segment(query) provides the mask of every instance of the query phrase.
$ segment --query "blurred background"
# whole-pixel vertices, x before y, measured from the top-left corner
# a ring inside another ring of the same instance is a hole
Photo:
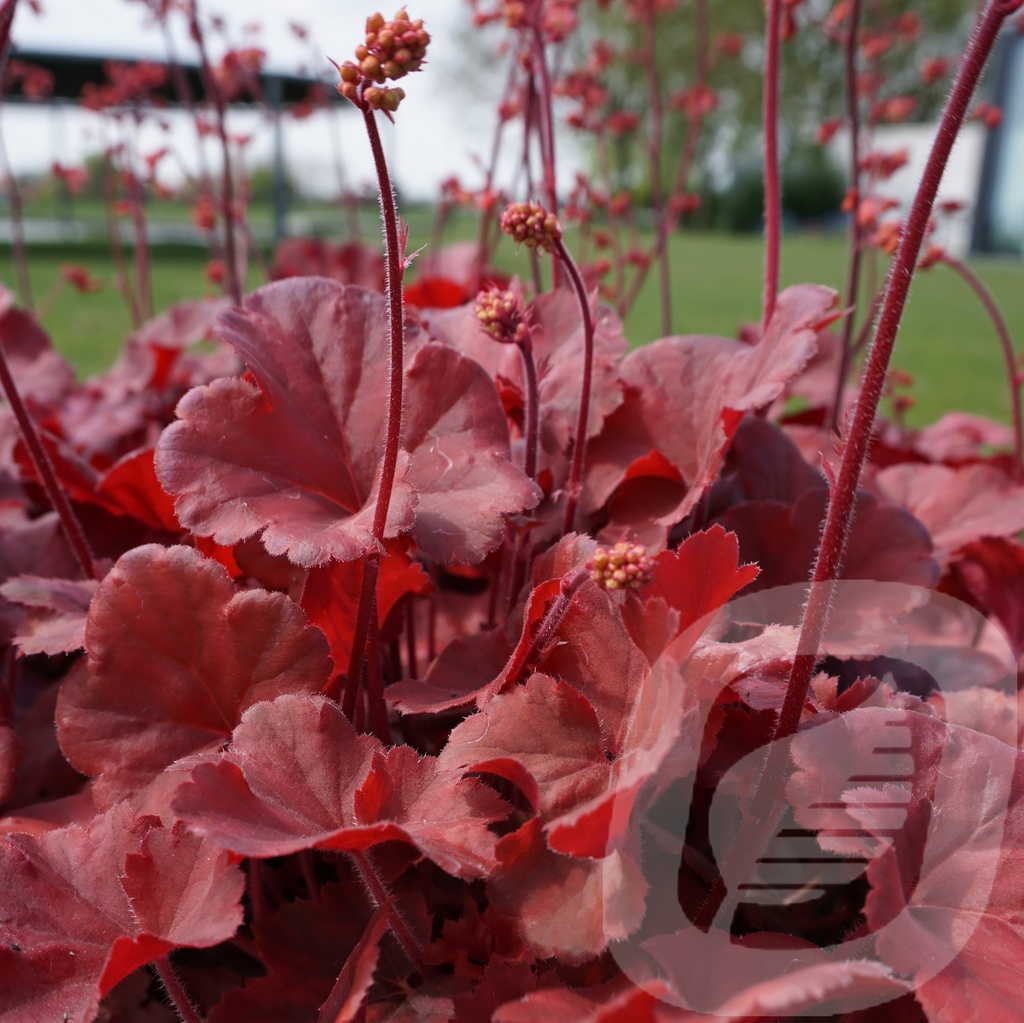
[[[202,97],[197,48],[178,9],[165,21],[154,16],[168,0],[19,0],[0,107],[5,187],[0,202],[0,279],[14,288],[16,219],[31,254],[29,279],[43,323],[84,373],[106,367],[133,321],[118,299],[117,268],[110,253],[111,221],[128,248],[138,240],[129,209],[137,197],[151,246],[153,308],[218,287],[205,250],[217,211],[203,208],[203,183],[219,173],[221,152],[209,107],[198,118],[180,102],[180,72],[193,96]],[[247,285],[258,286],[260,258],[269,272],[275,244],[288,235],[377,242],[376,181],[359,111],[336,95],[334,62],[351,58],[371,9],[346,0],[221,0],[201,5],[208,56],[231,100],[226,114],[250,243],[257,260]],[[693,31],[694,0],[660,5],[658,34],[651,44],[666,102],[658,161],[666,180],[687,140],[695,103],[713,97],[698,114],[699,140],[669,238],[674,332],[733,334],[757,315],[761,276],[763,6],[760,0],[707,0],[704,30]],[[513,58],[497,0],[413,0],[408,14],[423,19],[432,39],[424,72],[402,82],[407,95],[393,125],[381,123],[386,153],[414,249],[478,237],[480,214],[498,193],[525,198],[521,129],[506,90]],[[585,1],[574,8],[580,24],[554,52],[558,194],[569,209],[599,178],[604,200],[628,210],[632,248],[620,260],[652,245],[660,223],[648,129],[652,113],[641,38],[629,3]],[[848,247],[850,207],[849,141],[843,118],[843,57],[837,27],[843,0],[803,0],[784,54],[782,117],[785,284],[812,279],[844,290]],[[897,217],[913,195],[974,10],[958,0],[930,0],[926,18],[910,0],[865,0],[865,25],[880,27],[861,43],[870,170],[887,203],[863,234],[877,250],[863,288],[877,288],[885,272],[885,214]],[[1010,328],[1024,321],[1024,33],[1007,31],[944,178],[934,240],[955,259],[967,259],[1002,306]],[[917,283],[897,356],[918,380],[908,421],[927,421],[954,404],[1006,420],[1005,368],[971,288],[940,268]],[[651,274],[623,308],[630,341],[641,344],[665,333]],[[514,251],[498,247],[493,257],[508,273],[527,273]],[[111,183],[111,170],[132,167],[138,195],[124,181]],[[140,61],[157,66],[151,81],[129,81]],[[585,217],[575,225],[591,243],[601,235]],[[589,79],[576,71],[601,64],[603,51],[617,55]],[[969,349],[977,372],[964,375],[961,355]],[[504,144],[493,144],[503,122]]]

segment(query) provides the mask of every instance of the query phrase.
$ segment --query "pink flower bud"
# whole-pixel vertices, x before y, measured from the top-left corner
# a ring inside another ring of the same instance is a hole
[[[611,590],[624,589],[638,590],[653,580],[653,563],[647,555],[646,546],[621,541],[610,548],[598,547],[587,567],[591,572],[591,578],[600,587]]]
[[[556,216],[546,211],[539,203],[532,202],[510,203],[501,214],[501,229],[519,244],[525,244],[532,249],[538,247],[552,254],[556,252],[562,235],[561,226]]]

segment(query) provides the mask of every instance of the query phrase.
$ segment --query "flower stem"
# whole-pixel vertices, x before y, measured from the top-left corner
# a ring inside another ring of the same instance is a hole
[[[589,298],[582,277],[563,240],[559,237],[556,246],[556,251],[572,282],[580,304],[584,331],[584,364],[579,413],[569,479],[566,487],[567,499],[563,524],[563,533],[572,532],[574,528],[586,448],[591,394],[594,347],[594,325]]]
[[[15,382],[5,353],[0,347],[0,383],[20,429],[29,456],[50,502],[57,513],[69,544],[85,578],[102,579],[102,574],[97,568],[80,523],[72,508],[41,440],[39,433]]]
[[[352,652],[345,685],[343,704],[344,713],[351,718],[355,708],[357,688],[363,672],[381,553],[398,460],[402,415],[404,336],[403,278],[404,264],[398,236],[397,214],[393,192],[374,110],[364,104],[362,111],[377,173],[385,240],[386,286],[389,308],[390,349],[389,362],[389,391],[383,464],[371,531],[373,546],[364,559],[362,585],[354,630]]]
[[[852,519],[854,501],[900,321],[941,178],[971,98],[1004,19],[1011,13],[1007,4],[992,0],[977,24],[946,105],[894,259],[879,320],[839,470],[832,486],[825,523],[802,619],[797,649],[783,702],[743,827],[695,922],[700,927],[708,927],[717,918],[727,927],[740,893],[726,891],[724,878],[748,876],[743,872],[756,861],[781,809],[776,797],[789,759],[785,739],[796,732],[804,709]]]
[[[1021,4],[991,0],[977,24],[949,96],[890,271],[882,307],[838,473],[831,491],[825,523],[802,621],[798,651],[775,732],[776,739],[792,734],[798,725],[817,658],[817,650],[826,624],[832,585],[838,577],[850,527],[856,490],[865,458],[903,311],[942,176],[967,112],[968,106],[1004,19]]]
[[[202,1018],[173,968],[167,955],[163,955],[152,964],[178,1016],[183,1023],[203,1023]]]
[[[511,686],[520,681],[527,670],[539,663],[546,649],[551,643],[577,592],[591,577],[590,571],[585,567],[581,567],[562,579],[559,591],[546,612],[531,643],[524,654],[517,659],[515,652],[508,666],[504,686]]]
[[[536,481],[539,434],[539,387],[535,361],[531,342],[527,339],[525,343],[518,345],[522,358],[525,380],[525,439],[524,472],[532,480]]]
[[[997,334],[1006,364],[1010,383],[1010,396],[1014,429],[1014,456],[1012,478],[1017,483],[1024,482],[1024,418],[1021,406],[1021,391],[1022,377],[1017,365],[1016,353],[1006,322],[993,296],[978,276],[962,261],[944,252],[939,260],[956,272],[974,292],[985,309]]]
[[[782,0],[769,0],[766,30],[766,64],[764,80],[763,115],[765,138],[764,181],[765,256],[762,327],[763,332],[767,331],[768,324],[774,312],[779,286],[781,231],[781,192],[778,149],[779,72],[781,38]]]
[[[235,305],[240,307],[242,300],[242,287],[239,278],[239,270],[235,235],[234,192],[232,166],[226,120],[226,106],[223,93],[213,73],[208,57],[203,34],[198,15],[198,0],[191,0],[189,10],[190,32],[199,50],[201,75],[204,93],[213,102],[217,119],[218,133],[222,150],[222,200],[225,230],[224,244],[226,279],[226,287]]]
[[[400,947],[417,970],[423,970],[425,962],[424,954],[409,925],[397,907],[384,882],[367,853],[351,850],[349,854],[372,900],[378,908],[383,908],[388,918],[388,924]]]
[[[851,0],[845,44],[845,88],[850,139],[850,186],[854,204],[849,223],[850,248],[846,295],[846,306],[851,309],[856,308],[860,283],[860,272],[863,247],[856,207],[860,200],[860,130],[857,88],[857,45],[860,20],[861,0]],[[832,428],[838,431],[842,402],[842,396],[852,356],[854,317],[852,312],[844,321],[840,364],[838,369],[832,411]]]

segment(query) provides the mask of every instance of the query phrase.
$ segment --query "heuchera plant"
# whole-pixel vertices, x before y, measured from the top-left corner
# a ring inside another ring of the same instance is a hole
[[[522,116],[531,195],[506,202],[486,171],[479,242],[422,255],[415,284],[380,139],[380,119],[401,120],[402,77],[425,66],[430,34],[406,12],[368,17],[365,40],[339,68],[338,90],[362,115],[378,177],[385,251],[296,238],[279,249],[272,282],[243,297],[247,249],[224,114],[233,89],[253,86],[260,58],[238,51],[213,68],[198,5],[149,4],[162,25],[181,12],[200,50],[210,111],[190,106],[223,146],[222,188],[205,175],[200,203],[226,298],[189,301],[152,317],[147,261],[123,287],[138,325],[112,369],[80,383],[29,311],[0,295],[0,380],[4,388],[0,617],[5,654],[0,706],[0,1022],[115,1021],[566,1021],[785,1020],[811,1014],[847,1023],[1017,1021],[1024,994],[1024,771],[1017,720],[1017,667],[1024,652],[1024,506],[1019,386],[1008,329],[980,281],[950,254],[925,244],[943,170],[997,36],[1022,0],[991,0],[978,15],[914,201],[902,223],[885,220],[884,182],[900,158],[860,152],[861,121],[899,114],[864,67],[915,25],[865,27],[859,0],[836,3],[821,28],[844,50],[852,147],[849,294],[810,284],[779,291],[778,75],[785,40],[808,27],[799,0],[766,4],[764,317],[738,339],[672,334],[629,352],[620,321],[682,212],[701,121],[715,107],[707,48],[672,107],[686,118],[686,146],[671,186],[660,175],[665,112],[654,37],[672,2],[630,2],[648,64],[654,247],[641,253],[629,207],[584,182],[563,210],[556,190],[554,93],[573,100],[573,124],[595,135],[599,150],[626,127],[602,117],[601,74],[618,56],[602,41],[577,69],[563,63],[578,17],[576,0],[505,0],[476,19],[504,22],[514,65],[500,123]],[[908,287],[919,264],[945,263],[969,278],[995,321],[1013,375],[1014,430],[955,413],[917,433],[878,414]],[[869,311],[854,308],[869,247],[892,249],[892,270]],[[499,231],[521,246],[530,284],[505,278],[489,265]],[[617,254],[618,266],[574,258],[564,221]],[[113,102],[138,113],[147,76],[120,71]],[[6,48],[16,0],[0,2],[0,53]],[[141,180],[129,178],[142,261]],[[857,384],[858,322],[870,346]],[[706,3],[694,0],[697,35],[707,37]]]

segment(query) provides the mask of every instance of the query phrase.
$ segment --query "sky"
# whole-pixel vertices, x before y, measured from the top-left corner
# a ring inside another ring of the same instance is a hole
[[[475,187],[483,180],[478,164],[487,157],[495,124],[494,100],[500,89],[500,68],[489,76],[465,69],[459,39],[469,26],[470,12],[466,0],[408,0],[409,16],[423,19],[432,37],[426,68],[402,83],[407,95],[397,115],[397,128],[381,124],[395,183],[409,196],[433,197],[440,182],[455,173],[466,186]],[[203,0],[202,13],[224,15],[233,43],[249,39],[267,51],[271,70],[318,72],[329,56],[339,62],[349,58],[363,36],[365,17],[376,9],[369,0]],[[23,48],[162,59],[164,50],[159,29],[152,24],[143,4],[119,0],[41,0],[45,14],[36,17],[25,2],[19,4],[13,31],[14,43]],[[6,145],[16,171],[46,168],[55,161],[70,165],[102,147],[94,118],[74,109],[44,112],[7,106],[2,113]],[[330,130],[320,119],[287,127],[285,161],[303,186],[322,195],[335,192],[337,179],[334,151],[339,151],[348,180],[358,185],[373,182],[373,170],[365,134],[357,115],[334,119],[336,142],[332,145]],[[271,133],[257,128],[248,159],[251,165],[271,160]],[[174,128],[175,147],[186,157],[195,151],[194,135],[182,116]],[[309,40],[302,44],[287,27],[295,20],[309,28]],[[254,126],[239,112],[231,128],[243,133]],[[182,34],[177,44],[180,54],[188,60],[194,49]],[[261,33],[247,38],[244,28],[254,23],[262,25]],[[166,144],[155,134],[141,144],[158,148]]]

